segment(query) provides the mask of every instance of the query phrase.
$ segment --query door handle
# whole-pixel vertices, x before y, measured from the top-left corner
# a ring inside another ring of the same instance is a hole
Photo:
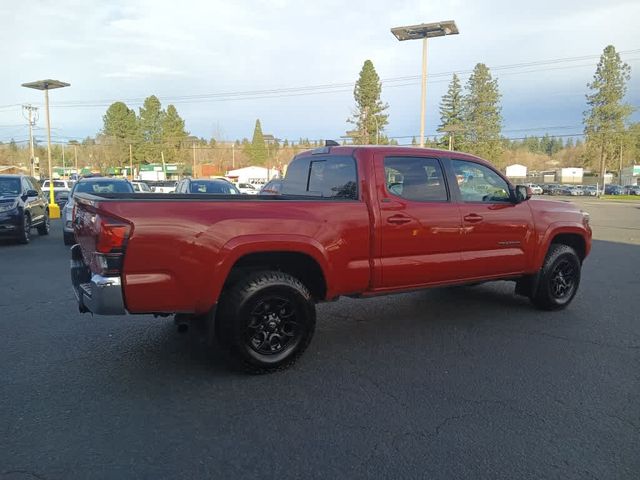
[[[463,217],[466,222],[472,223],[476,223],[479,222],[483,220],[483,218],[481,215],[475,214],[470,214]]]
[[[399,225],[411,222],[412,219],[410,217],[402,215],[394,215],[387,218],[387,222],[392,224]]]

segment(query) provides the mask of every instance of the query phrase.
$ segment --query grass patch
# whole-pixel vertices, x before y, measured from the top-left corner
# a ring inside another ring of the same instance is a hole
[[[640,202],[640,196],[636,195],[605,195],[600,197],[603,199],[608,200],[627,200],[636,201]]]

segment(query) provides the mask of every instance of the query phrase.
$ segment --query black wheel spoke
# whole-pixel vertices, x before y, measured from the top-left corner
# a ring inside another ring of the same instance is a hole
[[[551,291],[554,297],[558,299],[562,299],[572,294],[575,288],[576,278],[576,271],[573,265],[568,260],[560,260],[555,266],[552,271],[550,282]]]
[[[251,310],[246,328],[246,336],[249,346],[258,353],[265,355],[277,354],[285,349],[289,345],[297,341],[303,330],[301,325],[297,319],[296,309],[289,299],[275,295],[275,296],[263,298]]]

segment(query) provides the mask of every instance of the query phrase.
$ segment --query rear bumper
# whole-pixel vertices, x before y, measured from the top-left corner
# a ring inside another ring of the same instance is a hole
[[[127,313],[124,304],[121,280],[119,276],[102,276],[97,274],[93,274],[86,265],[82,256],[80,246],[76,244],[71,249],[71,258],[70,269],[72,285],[77,299],[80,312],[84,313],[89,312],[100,315],[122,315]]]

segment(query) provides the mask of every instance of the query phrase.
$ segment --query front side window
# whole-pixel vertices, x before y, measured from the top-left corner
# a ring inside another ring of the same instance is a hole
[[[464,202],[510,202],[511,200],[508,183],[504,179],[491,169],[483,165],[473,162],[461,160],[452,160],[452,167],[457,180],[460,191],[461,197]]]
[[[283,183],[282,190],[283,194],[313,196],[322,198],[341,199],[357,199],[357,175],[355,162],[352,157],[342,156],[314,157],[296,158],[290,165]]]
[[[394,195],[411,201],[428,202],[435,202],[448,201],[448,194],[442,169],[437,159],[416,157],[387,157],[384,161],[386,187],[388,192]]]
[[[22,180],[23,192],[25,193],[30,190],[33,190],[33,188],[30,183],[28,179],[25,176]]]

